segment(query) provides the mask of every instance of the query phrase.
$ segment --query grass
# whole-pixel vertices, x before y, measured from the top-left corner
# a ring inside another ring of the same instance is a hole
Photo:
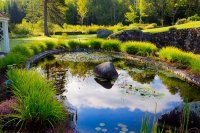
[[[194,22],[189,22],[184,24],[172,26],[164,27],[160,28],[156,28],[143,30],[143,32],[155,33],[164,32],[170,31],[168,30],[172,27],[173,27],[177,29],[184,29],[193,28],[200,27],[200,21],[192,21]]]
[[[200,55],[194,54],[190,52],[186,52],[174,47],[165,47],[167,48],[163,48],[159,51],[159,55],[161,59],[164,59],[169,61],[172,62],[182,63],[182,64],[187,66],[191,69],[196,72],[200,72]]]
[[[122,50],[123,52],[127,52],[129,54],[144,56],[149,56],[154,54],[158,49],[154,44],[147,42],[143,42],[129,41],[131,42],[127,42],[122,45]]]
[[[12,90],[16,99],[18,104],[14,108],[14,109],[16,113],[12,115],[8,115],[14,120],[17,120],[18,122],[17,126],[24,126],[33,124],[40,125],[48,126],[52,126],[58,122],[64,120],[65,117],[64,106],[55,99],[56,95],[55,96],[56,92],[53,86],[54,85],[42,77],[41,78],[40,74],[34,71],[18,70],[9,70],[7,74],[9,79],[13,81],[13,85]]]
[[[166,132],[164,128],[165,128],[165,125],[162,126],[164,127],[159,126],[155,117],[154,115],[154,119],[153,122],[154,123],[150,123],[150,119],[151,119],[149,115],[147,113],[144,118],[143,117],[140,129],[140,133],[149,133],[149,131],[151,131],[151,133],[162,133]],[[174,130],[168,129],[166,130],[170,133],[186,133],[188,132],[188,128],[190,115],[190,108],[188,103],[184,103],[181,117],[180,126],[181,127],[171,127],[175,129]],[[152,124],[152,128],[150,129],[150,125]],[[155,113],[156,115],[156,112]]]

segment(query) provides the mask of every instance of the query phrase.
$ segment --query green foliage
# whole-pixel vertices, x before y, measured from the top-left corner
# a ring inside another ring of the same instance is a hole
[[[184,24],[190,22],[185,18],[181,18],[183,19],[178,19],[176,23],[176,25]]]
[[[161,59],[167,59],[168,61],[181,63],[187,66],[193,70],[193,71],[200,72],[200,58],[199,60],[200,55],[197,55],[190,52],[185,52],[177,48],[173,47],[165,47],[167,48],[163,48],[159,51],[159,55]]]
[[[145,56],[149,56],[154,54],[157,50],[157,48],[154,44],[146,42],[135,42],[137,41],[133,42],[135,41],[131,42],[132,41],[124,43],[123,43],[122,47],[122,51],[125,52],[127,52],[129,54],[138,55]]]
[[[9,116],[12,118],[18,120],[18,122],[17,126],[24,126],[29,125],[36,124],[44,126],[52,126],[58,122],[64,120],[65,116],[64,109],[63,105],[57,101],[56,102],[55,96],[56,98],[56,93],[55,88],[54,88],[52,83],[40,76],[40,74],[34,71],[18,70],[9,70],[7,74],[9,79],[13,81],[13,85],[12,90],[16,99],[17,99],[18,103],[19,104],[13,108],[16,112],[12,115]]]
[[[102,47],[101,48],[105,50],[112,51],[120,51],[120,48],[121,42],[117,40],[103,40],[102,43]]]
[[[197,14],[194,15],[190,17],[188,17],[188,20],[191,21],[200,21],[200,16]]]
[[[88,42],[74,41],[69,41],[68,44],[69,48],[73,49],[80,48],[89,48],[89,43]]]
[[[84,19],[86,16],[88,12],[88,10],[87,6],[88,0],[77,0],[77,7],[78,15],[80,16],[81,24],[83,24]]]
[[[56,48],[57,44],[55,42],[51,41],[46,41],[47,50],[51,50]]]
[[[125,15],[126,21],[133,23],[135,22],[135,20],[138,16],[137,17],[137,12],[134,10],[132,6],[129,6],[129,13],[128,11]]]
[[[89,40],[90,48],[95,49],[100,49],[101,48],[102,40],[103,39],[91,39],[93,40]]]
[[[164,27],[160,28],[148,29],[143,30],[143,32],[156,33],[169,31],[169,28],[171,27],[175,27],[177,29],[182,29],[195,28],[200,27],[200,21],[195,21],[197,22],[190,22],[183,24],[173,26]]]

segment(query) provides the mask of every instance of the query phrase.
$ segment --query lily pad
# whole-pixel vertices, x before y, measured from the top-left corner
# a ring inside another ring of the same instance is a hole
[[[98,124],[101,126],[105,126],[107,124],[103,123]]]
[[[97,131],[101,131],[101,128],[100,127],[96,127],[95,130]]]

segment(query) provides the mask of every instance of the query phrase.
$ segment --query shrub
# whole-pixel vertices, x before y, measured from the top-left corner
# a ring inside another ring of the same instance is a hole
[[[120,48],[121,42],[117,40],[102,40],[102,47],[101,48],[105,50],[112,51],[120,51]]]
[[[188,20],[191,21],[200,21],[200,16],[197,15],[199,14],[196,14],[190,17],[188,17]]]
[[[188,22],[189,21],[185,18],[181,18],[183,19],[178,19],[176,23],[176,25],[184,24]]]
[[[127,42],[122,45],[122,49],[120,49],[124,52],[128,52],[126,53],[130,54],[143,56],[147,56],[152,55],[157,51],[157,48],[154,44],[146,42],[139,42],[129,41],[131,42]]]
[[[56,122],[64,120],[65,116],[64,109],[63,105],[57,101],[56,102],[55,96],[56,98],[56,92],[51,82],[47,81],[47,80],[40,76],[40,74],[34,71],[18,70],[9,70],[7,74],[9,79],[13,81],[13,85],[12,90],[18,102],[18,106],[14,106],[15,114],[10,116],[14,119],[18,120],[18,124],[22,124],[20,125],[23,126],[35,124],[45,126],[49,125],[54,126],[52,125],[57,123]]]

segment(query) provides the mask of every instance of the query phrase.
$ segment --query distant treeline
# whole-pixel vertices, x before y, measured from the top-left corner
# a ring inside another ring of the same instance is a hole
[[[178,19],[187,18],[196,15],[196,16],[200,15],[200,0],[0,0],[0,11],[6,12],[10,17],[11,23],[21,23],[23,18],[29,22],[34,23],[38,21],[44,19],[44,12],[47,12],[48,22],[49,22],[61,25],[64,23],[71,24],[83,24],[88,25],[92,24],[107,25],[113,25],[118,23],[129,24],[134,22],[137,23],[156,23],[160,25],[170,25],[175,23]],[[48,11],[44,10],[46,5],[47,10]]]

